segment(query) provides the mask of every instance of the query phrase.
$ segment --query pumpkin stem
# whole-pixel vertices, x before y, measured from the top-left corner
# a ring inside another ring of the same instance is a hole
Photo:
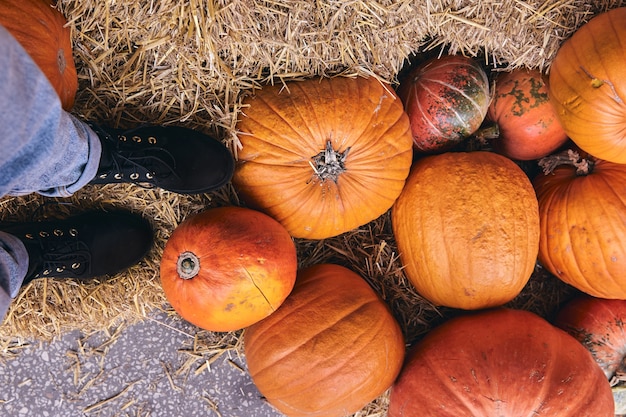
[[[539,166],[542,168],[545,175],[551,174],[557,166],[566,165],[574,166],[576,169],[576,174],[580,176],[588,175],[592,172],[594,161],[590,158],[582,158],[578,152],[568,149],[569,150],[542,158],[538,162]]]
[[[325,149],[313,157],[310,164],[315,172],[313,179],[319,179],[322,183],[329,179],[336,183],[341,173],[346,172],[345,163],[350,147],[349,147],[342,153],[333,149],[331,141],[329,139],[326,143]]]
[[[197,256],[191,252],[188,251],[181,253],[177,261],[177,272],[182,279],[191,279],[199,273],[200,269],[200,262]]]

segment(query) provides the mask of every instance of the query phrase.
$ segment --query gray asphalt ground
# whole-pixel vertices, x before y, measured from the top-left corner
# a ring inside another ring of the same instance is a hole
[[[195,356],[189,354],[194,342],[194,327],[182,320],[162,314],[150,318],[138,324],[123,327],[119,334],[97,334],[85,336],[78,332],[69,333],[50,343],[32,341],[16,357],[4,359],[0,365],[0,417],[215,417],[278,417],[282,416],[263,400],[246,371],[245,359],[238,354],[236,349],[227,349],[216,354]]]

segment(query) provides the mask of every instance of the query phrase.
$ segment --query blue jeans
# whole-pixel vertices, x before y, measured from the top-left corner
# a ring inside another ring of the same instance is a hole
[[[60,99],[44,74],[21,46],[4,28],[0,26],[0,131],[0,197],[25,195],[31,193],[37,193],[51,197],[68,197],[88,183],[95,177],[100,160],[101,146],[99,138],[86,124],[62,109]],[[15,237],[0,231],[0,322],[4,317],[12,299],[17,295],[27,271],[29,259],[24,245]]]

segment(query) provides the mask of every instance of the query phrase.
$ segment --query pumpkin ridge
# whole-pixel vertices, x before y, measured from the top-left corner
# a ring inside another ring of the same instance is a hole
[[[386,324],[381,320],[376,320],[377,327],[375,331],[368,329],[368,331],[359,333],[356,337],[352,337],[341,347],[344,350],[334,351],[333,362],[332,368],[325,366],[324,369],[330,375],[341,374],[342,369],[351,368],[346,366],[354,357],[358,357],[361,352],[369,347],[369,343],[361,345],[360,349],[356,352],[353,348],[354,342],[359,339],[365,334],[370,342],[379,336],[380,330],[384,328]],[[288,354],[279,360],[285,359],[291,354],[304,347],[324,333],[328,331],[336,331],[331,328],[339,322],[348,319],[355,314],[361,314],[363,309],[368,308],[370,304],[379,307],[381,302],[376,299],[372,299],[346,315],[336,322],[331,324],[321,332],[316,334],[311,338],[305,341]],[[292,383],[300,376],[293,374],[291,380],[284,380],[284,385],[289,385],[292,391],[290,396],[298,396],[305,392],[309,391],[311,387],[320,383],[320,381],[306,381],[308,384],[296,384]],[[305,364],[311,369],[317,368],[320,363],[327,364],[329,357],[318,357],[316,361],[311,360]],[[256,377],[262,377],[262,370],[258,370],[254,373]],[[270,391],[267,396],[272,396]],[[282,395],[280,396],[283,398],[289,398]],[[272,367],[275,363],[268,365]],[[294,391],[295,386],[298,390]],[[350,355],[344,354],[349,353]]]
[[[375,303],[377,300],[371,300],[366,303],[364,303],[351,311],[347,314],[345,314],[338,318],[335,318],[333,322],[325,322],[325,327],[313,334],[308,334],[308,339],[302,340],[300,344],[296,346],[290,346],[290,349],[287,353],[286,349],[281,350],[282,357],[276,357],[275,351],[271,358],[276,360],[271,363],[266,361],[266,366],[263,368],[255,370],[254,373],[255,377],[262,377],[262,373],[274,365],[278,362],[283,360],[293,354],[298,352],[302,348],[319,337],[327,331],[331,331],[333,326],[342,321],[343,321],[358,310],[365,304]],[[321,361],[329,360],[327,357],[320,357],[317,362],[308,361],[307,365],[312,365],[309,367],[313,368]],[[271,325],[273,326],[267,328],[266,331],[277,325],[281,325],[277,320]],[[304,306],[304,308],[308,308],[308,303]],[[316,297],[316,299],[320,299],[323,297]],[[348,344],[344,347],[348,349]]]
[[[294,146],[299,151],[293,152],[285,145],[276,145],[275,141],[270,142],[264,141],[287,151],[298,155],[309,153],[309,148],[313,148],[316,144],[309,142],[303,133],[301,133],[302,127],[305,127],[313,138],[319,137],[311,131],[308,118],[304,117],[300,109],[294,102],[292,94],[287,94],[292,108],[296,110],[300,119],[301,125],[293,125],[293,117],[286,117],[276,105],[272,104],[271,100],[267,100],[264,94],[260,94],[254,99],[262,101],[265,107],[270,110],[280,119],[280,123],[284,126],[288,126],[294,135],[284,134],[274,128],[266,128],[274,134],[284,140],[290,145]],[[258,124],[263,126],[257,118],[253,118],[248,115],[248,119],[243,119],[247,122],[253,121]]]

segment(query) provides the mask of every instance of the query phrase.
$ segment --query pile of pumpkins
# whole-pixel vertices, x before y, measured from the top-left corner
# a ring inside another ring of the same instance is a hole
[[[613,416],[617,411],[610,383],[625,375],[626,333],[626,57],[626,8],[617,8],[594,17],[561,46],[547,75],[522,68],[500,73],[491,81],[484,67],[471,57],[441,56],[416,64],[396,90],[375,78],[340,77],[291,82],[266,87],[246,97],[237,130],[241,144],[233,184],[245,205],[209,209],[185,219],[172,233],[162,255],[160,277],[166,297],[176,311],[189,322],[211,331],[244,330],[244,348],[250,376],[268,402],[287,416],[343,417],[354,413],[390,389],[388,417],[455,416]],[[294,238],[323,239],[352,231],[389,211],[404,273],[418,293],[435,305],[458,309],[459,314],[434,329],[408,349],[400,326],[385,301],[355,271],[329,262],[300,268]],[[38,2],[36,29],[58,46],[39,56],[32,36],[9,18],[3,23],[26,47],[57,89],[66,109],[71,109],[76,88],[69,33],[51,30],[64,19],[44,0]],[[552,324],[531,312],[501,307],[522,292],[538,262],[555,276],[579,290],[581,294],[563,307]],[[530,179],[517,162],[539,160],[545,171]],[[461,146],[472,138],[488,145],[487,149],[468,151]],[[6,1],[18,8],[22,2]]]
[[[343,417],[354,413],[390,389],[388,417],[455,416],[612,416],[617,412],[610,382],[622,369],[626,289],[626,102],[626,50],[626,7],[596,15],[563,44],[552,64],[548,75],[523,68],[489,74],[477,60],[463,56],[438,56],[414,65],[396,90],[375,78],[341,77],[295,81],[265,87],[245,97],[237,131],[241,144],[233,184],[244,206],[208,209],[180,223],[167,242],[161,262],[161,279],[166,297],[183,318],[209,331],[242,330],[249,374],[265,399],[286,416]],[[326,239],[353,230],[389,211],[404,273],[420,295],[434,304],[462,311],[407,348],[401,328],[386,303],[361,276],[343,266],[325,263],[300,268],[293,238]],[[538,263],[582,294],[551,323],[531,312],[502,307],[521,293]],[[531,178],[520,166],[519,161],[540,161],[544,171]],[[471,139],[487,146],[469,151],[463,146]],[[614,343],[608,340],[608,333],[622,336]]]

